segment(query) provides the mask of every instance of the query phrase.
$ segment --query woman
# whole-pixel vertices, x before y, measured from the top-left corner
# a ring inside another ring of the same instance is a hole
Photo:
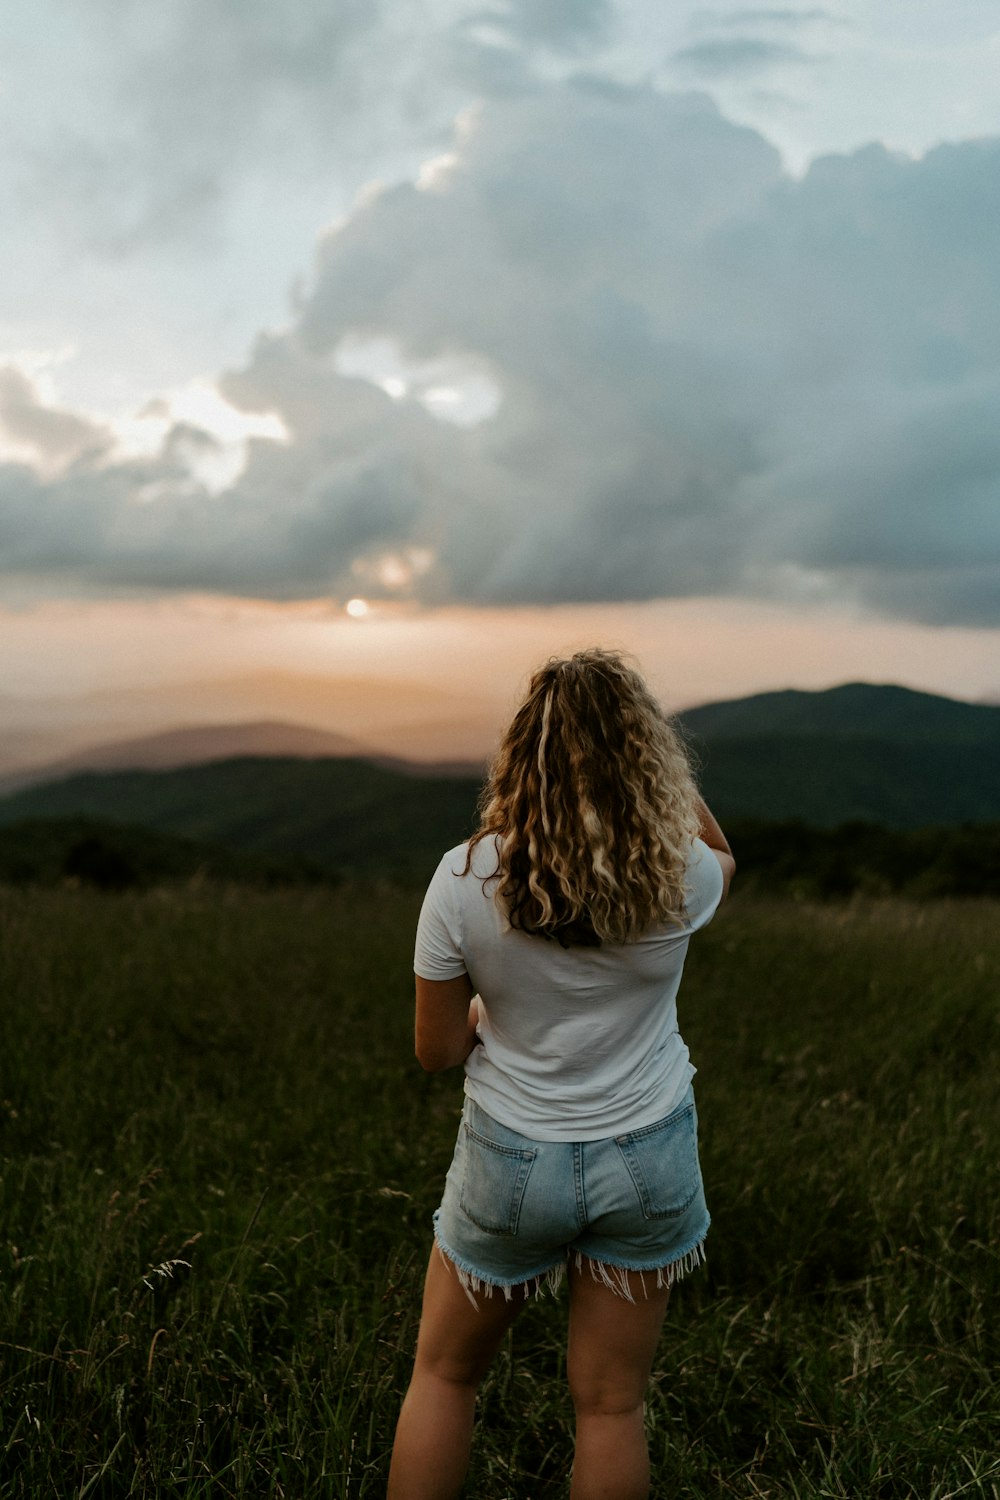
[[[725,836],[697,793],[683,746],[639,675],[614,653],[591,649],[538,670],[500,746],[485,790],[480,828],[471,841],[445,854],[429,886],[419,921],[416,948],[416,1054],[432,1073],[464,1062],[466,1099],[458,1142],[435,1223],[413,1377],[399,1417],[389,1481],[388,1500],[449,1500],[460,1493],[470,1453],[476,1390],[505,1334],[530,1294],[568,1274],[570,1299],[567,1368],[577,1427],[570,1500],[644,1500],[650,1489],[643,1400],[672,1282],[700,1262],[709,1221],[698,1162],[691,1065],[676,1023],[676,996],[690,933],[710,920],[731,879],[735,864]]]

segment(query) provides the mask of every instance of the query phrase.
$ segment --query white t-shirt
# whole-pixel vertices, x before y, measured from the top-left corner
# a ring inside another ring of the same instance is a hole
[[[467,973],[481,998],[480,1041],[465,1062],[465,1090],[491,1117],[536,1140],[594,1140],[652,1124],[667,1115],[682,1098],[695,1071],[677,1027],[676,998],[690,935],[711,920],[723,893],[720,863],[701,840],[695,840],[686,873],[687,899],[683,924],[656,926],[629,944],[563,948],[557,941],[511,929],[495,898],[496,851],[492,838],[476,845],[471,873],[463,877],[468,845],[459,845],[444,855],[428,887],[418,923],[414,968],[419,977],[443,981]]]

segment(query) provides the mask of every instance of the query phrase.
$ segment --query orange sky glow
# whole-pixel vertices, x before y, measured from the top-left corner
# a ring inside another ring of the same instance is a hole
[[[600,643],[635,655],[664,703],[671,709],[783,687],[820,689],[851,680],[888,682],[969,699],[995,697],[1000,689],[996,631],[906,625],[828,610],[801,611],[750,600],[690,599],[647,603],[488,610],[452,607],[435,611],[376,604],[353,618],[329,599],[285,604],[194,595],[165,599],[47,603],[0,611],[0,652],[5,664],[2,691],[21,700],[22,718],[53,697],[77,703],[77,737],[95,741],[128,731],[253,718],[277,718],[311,724],[427,757],[460,757],[483,753],[515,703],[530,669],[548,656]]]

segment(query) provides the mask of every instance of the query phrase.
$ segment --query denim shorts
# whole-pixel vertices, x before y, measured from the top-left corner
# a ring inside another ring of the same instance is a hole
[[[440,1251],[455,1270],[467,1292],[501,1290],[509,1297],[514,1287],[557,1287],[571,1255],[580,1267],[586,1257],[593,1275],[632,1301],[626,1270],[654,1273],[657,1287],[671,1284],[705,1259],[703,1245],[709,1224],[697,1148],[697,1115],[691,1087],[677,1107],[658,1123],[593,1142],[535,1141],[496,1121],[468,1096],[442,1202],[434,1217],[435,1238]]]

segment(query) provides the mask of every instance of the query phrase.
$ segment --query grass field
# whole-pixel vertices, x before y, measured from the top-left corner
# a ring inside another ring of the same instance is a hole
[[[397,1406],[407,1381],[424,1259],[461,1104],[461,1074],[426,1078],[412,1060],[410,953],[419,896],[386,888],[253,892],[207,885],[113,896],[72,889],[0,891],[0,1497],[380,1497]],[[707,1270],[682,1283],[673,1300],[648,1406],[657,1498],[1000,1496],[996,1388],[1000,1231],[997,1183],[1000,1035],[1000,903],[814,905],[737,898],[692,948],[682,996],[682,1026],[697,1064],[703,1164],[713,1221]],[[573,1424],[561,1382],[565,1295],[528,1308],[488,1381],[467,1493],[478,1500],[534,1500],[565,1495]]]

